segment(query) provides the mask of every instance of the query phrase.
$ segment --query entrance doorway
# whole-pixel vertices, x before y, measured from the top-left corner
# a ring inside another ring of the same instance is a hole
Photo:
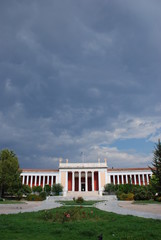
[[[81,183],[81,191],[85,191],[85,183]]]

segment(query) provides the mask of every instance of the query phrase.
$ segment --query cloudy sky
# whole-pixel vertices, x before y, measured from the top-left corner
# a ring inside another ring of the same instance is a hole
[[[8,148],[14,150],[18,156],[21,168],[58,168],[58,157],[68,158],[70,162],[82,161],[81,152],[84,152],[85,162],[96,162],[98,158],[108,158],[108,167],[146,167],[152,160],[152,156],[155,144],[161,136],[161,0],[101,0],[24,0],[18,1],[0,0],[0,149]]]

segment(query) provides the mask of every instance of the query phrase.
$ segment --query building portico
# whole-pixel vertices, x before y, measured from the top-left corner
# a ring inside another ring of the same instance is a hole
[[[60,159],[59,166],[59,168],[60,180],[65,190],[64,192],[65,196],[68,192],[93,192],[97,191],[101,196],[102,194],[103,188],[105,184],[105,177],[104,177],[107,173],[107,162],[101,163],[68,163],[68,160],[66,160],[66,163],[62,163]]]

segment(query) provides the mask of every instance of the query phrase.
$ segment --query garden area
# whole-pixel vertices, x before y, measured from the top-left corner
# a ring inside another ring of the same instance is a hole
[[[1,237],[3,240],[8,239],[26,240],[47,239],[62,240],[75,239],[79,240],[85,239],[89,239],[93,240],[97,239],[101,236],[105,239],[124,239],[122,240],[131,239],[140,239],[145,240],[156,239],[154,240],[160,239],[161,231],[161,221],[157,220],[148,219],[140,218],[132,216],[124,216],[106,212],[99,210],[95,208],[89,208],[81,206],[82,207],[64,207],[58,208],[51,210],[28,213],[23,213],[8,215],[0,215],[0,221]]]

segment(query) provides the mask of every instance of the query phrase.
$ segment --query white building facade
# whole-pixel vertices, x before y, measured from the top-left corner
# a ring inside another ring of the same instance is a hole
[[[75,192],[81,193],[94,192],[102,195],[103,190],[105,185],[109,183],[113,183],[114,185],[119,184],[125,184],[130,183],[136,185],[148,185],[153,172],[148,168],[129,168],[109,169],[107,165],[107,161],[106,159],[102,164],[99,159],[98,163],[68,163],[68,159],[64,164],[61,159],[59,162],[59,170],[49,170],[27,169],[23,169],[21,175],[22,180],[22,184],[28,185],[32,188],[34,186],[40,186],[44,187],[48,183],[52,188],[53,184],[60,183],[63,187],[63,192],[64,196],[70,193],[77,193]]]

